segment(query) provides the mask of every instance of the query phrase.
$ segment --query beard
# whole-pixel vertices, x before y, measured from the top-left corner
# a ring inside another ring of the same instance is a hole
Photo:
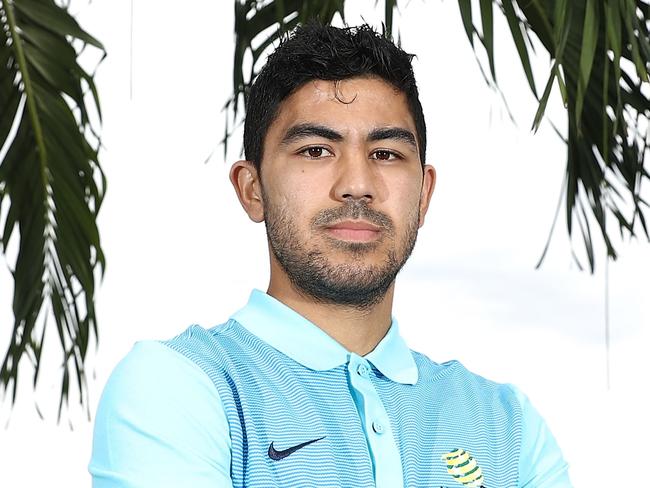
[[[391,219],[383,213],[370,209],[364,200],[346,200],[345,206],[321,211],[312,219],[311,230],[315,233],[334,223],[344,220],[361,218],[381,228],[381,239],[371,242],[350,242],[324,237],[335,250],[349,254],[351,260],[342,264],[333,263],[324,248],[300,239],[300,235],[286,209],[275,206],[263,196],[267,237],[273,254],[294,287],[298,292],[322,303],[350,306],[362,310],[366,310],[379,303],[384,297],[413,250],[419,226],[419,208],[411,213],[405,234],[396,242],[395,229]],[[363,262],[364,257],[378,248],[389,239],[394,245],[387,251],[385,262],[380,265],[368,265]]]

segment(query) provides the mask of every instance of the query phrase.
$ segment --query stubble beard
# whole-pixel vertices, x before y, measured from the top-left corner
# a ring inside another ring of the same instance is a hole
[[[369,208],[364,200],[350,200],[342,207],[320,211],[311,222],[312,232],[341,220],[362,218],[382,228],[382,236],[379,241],[367,242],[346,242],[319,234],[313,246],[300,239],[298,231],[286,210],[275,206],[264,197],[265,213],[265,224],[270,247],[276,259],[287,275],[294,288],[300,293],[322,303],[348,306],[362,310],[367,310],[382,301],[397,275],[411,254],[417,238],[419,218],[419,208],[413,212],[405,233],[400,240],[387,251],[384,265],[368,265],[363,263],[364,256],[374,251],[388,240],[397,241],[391,219],[384,214]],[[344,263],[333,264],[321,242],[329,243],[338,253],[347,253],[351,259]]]

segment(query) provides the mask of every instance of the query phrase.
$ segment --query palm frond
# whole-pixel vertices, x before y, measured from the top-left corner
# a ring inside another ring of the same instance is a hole
[[[18,255],[12,272],[15,283],[13,305],[14,316],[13,337],[0,368],[0,391],[11,391],[11,399],[15,402],[19,361],[25,355],[30,358],[34,367],[33,383],[36,387],[41,361],[41,353],[49,314],[54,317],[62,350],[62,382],[59,412],[68,400],[70,378],[73,372],[83,406],[87,395],[84,367],[90,336],[98,334],[94,303],[95,270],[98,266],[103,274],[105,263],[96,222],[106,187],[106,180],[97,159],[99,142],[94,135],[89,109],[94,109],[100,120],[99,102],[93,79],[77,62],[78,54],[72,42],[92,45],[104,52],[102,44],[84,31],[67,11],[52,0],[1,0],[0,79],[0,144],[6,151],[0,163],[0,207],[8,205],[1,238],[2,250],[6,250],[17,226],[19,231]]]
[[[611,238],[607,220],[614,218],[622,237],[636,237],[641,233],[650,239],[644,213],[649,205],[641,197],[642,181],[650,177],[644,163],[650,141],[650,135],[644,131],[650,119],[650,101],[648,77],[650,66],[650,4],[642,0],[490,0],[506,17],[532,92],[537,96],[529,65],[529,43],[522,41],[522,35],[534,34],[551,56],[552,63],[548,79],[533,121],[534,131],[541,123],[554,83],[558,84],[567,112],[567,164],[564,190],[567,227],[570,238],[575,230],[574,221],[578,222],[589,267],[592,273],[595,267],[594,244],[591,228],[595,221],[610,258],[616,259],[617,253]],[[492,31],[484,26],[486,17],[482,15],[484,44],[494,83],[494,54],[490,46]],[[458,0],[465,29],[480,36],[472,18],[468,18],[467,1]],[[480,0],[482,10],[486,10],[488,0]]]

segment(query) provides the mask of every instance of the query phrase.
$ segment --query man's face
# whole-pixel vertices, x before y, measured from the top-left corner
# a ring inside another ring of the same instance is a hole
[[[378,303],[384,296],[413,249],[418,229],[423,223],[435,178],[432,166],[422,168],[414,123],[404,94],[379,78],[351,78],[338,82],[318,80],[306,83],[283,102],[277,118],[270,127],[265,139],[260,176],[264,217],[272,257],[299,292],[326,303],[343,304],[366,308]]]

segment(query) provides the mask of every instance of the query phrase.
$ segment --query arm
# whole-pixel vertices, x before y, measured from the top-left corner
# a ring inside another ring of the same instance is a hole
[[[519,488],[572,488],[568,473],[568,466],[555,439],[541,416],[522,392],[513,386],[509,385],[520,402],[522,410],[522,440],[519,467]]]
[[[227,420],[217,390],[204,372],[188,359],[158,341],[139,342],[116,367],[106,385],[97,410],[94,432],[92,458],[89,466],[94,488],[131,488],[192,486],[193,488],[220,487],[231,488],[230,470],[231,444]]]

